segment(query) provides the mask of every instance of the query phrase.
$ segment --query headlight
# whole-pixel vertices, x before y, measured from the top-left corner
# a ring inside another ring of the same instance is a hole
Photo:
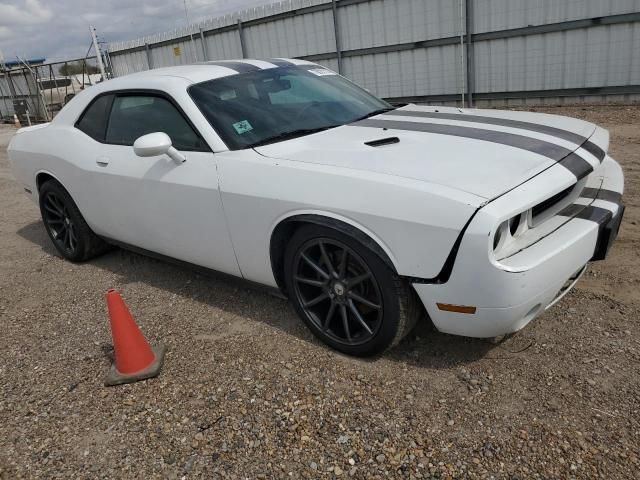
[[[504,254],[506,254],[518,239],[520,237],[528,230],[531,223],[532,214],[532,210],[529,209],[504,221],[497,228],[493,238],[493,250],[495,255],[499,258]]]

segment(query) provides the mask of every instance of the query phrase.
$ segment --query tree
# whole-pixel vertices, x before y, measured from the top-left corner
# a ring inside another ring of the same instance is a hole
[[[82,74],[83,72],[83,62],[77,61],[79,62],[74,62],[66,63],[59,67],[58,71],[60,75],[64,76],[68,76],[78,74]],[[84,72],[86,74],[94,74],[99,72],[97,66],[87,63]]]

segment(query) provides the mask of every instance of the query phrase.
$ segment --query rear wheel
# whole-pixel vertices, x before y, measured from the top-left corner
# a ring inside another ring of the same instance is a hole
[[[85,261],[109,250],[109,245],[94,234],[85,221],[75,203],[69,194],[60,183],[54,180],[48,180],[39,188],[40,207],[42,218],[49,237],[58,251],[65,259],[75,262]]]
[[[376,254],[352,237],[332,229],[315,225],[301,227],[296,233],[287,248],[285,256],[285,280],[288,293],[298,313],[315,335],[330,346],[347,354],[365,356],[377,354],[398,343],[413,327],[419,312],[414,293],[408,284],[397,276]]]

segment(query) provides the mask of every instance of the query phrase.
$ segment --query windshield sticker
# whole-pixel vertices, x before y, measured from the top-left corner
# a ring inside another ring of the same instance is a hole
[[[250,123],[246,120],[242,120],[233,124],[234,129],[235,129],[238,134],[243,134],[252,130],[253,130],[253,128]]]
[[[307,70],[310,72],[318,76],[337,75],[336,73],[330,70],[322,68],[316,68],[314,69]]]

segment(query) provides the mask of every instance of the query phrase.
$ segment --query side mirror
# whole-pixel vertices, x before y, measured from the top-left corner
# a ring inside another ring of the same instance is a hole
[[[134,143],[133,148],[136,155],[140,157],[151,157],[165,154],[169,156],[175,163],[180,164],[186,162],[186,157],[179,152],[172,146],[172,142],[170,138],[166,133],[160,132],[155,132],[139,137]]]

